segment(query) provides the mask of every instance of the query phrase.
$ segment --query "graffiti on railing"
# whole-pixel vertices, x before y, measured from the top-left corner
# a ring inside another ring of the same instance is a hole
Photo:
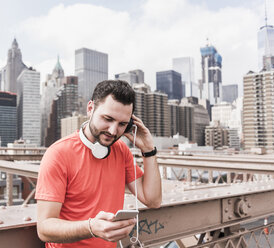
[[[142,233],[149,234],[157,234],[158,231],[162,229],[164,229],[164,225],[157,220],[153,221],[150,221],[150,222],[146,219],[139,221],[139,234],[144,234]],[[132,231],[131,230],[130,236],[133,236],[133,234],[136,230],[136,224],[135,226]]]

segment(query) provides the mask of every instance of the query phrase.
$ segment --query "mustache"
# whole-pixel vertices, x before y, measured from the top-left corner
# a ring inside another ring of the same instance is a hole
[[[112,135],[108,132],[107,131],[103,131],[101,132],[100,133],[100,134],[104,134],[113,138],[115,139],[118,137],[116,135]]]

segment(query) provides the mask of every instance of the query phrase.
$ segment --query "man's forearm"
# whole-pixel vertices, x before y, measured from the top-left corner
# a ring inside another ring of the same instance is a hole
[[[40,239],[45,242],[62,243],[70,243],[85,239],[91,238],[91,235],[89,231],[89,224],[88,220],[82,221],[69,221],[56,218],[49,218],[44,220],[39,223],[38,224],[38,234]]]
[[[162,195],[161,178],[156,158],[156,156],[151,156],[153,157],[146,157],[148,158],[143,157],[144,170],[143,187],[144,196],[147,203],[147,206],[152,208],[156,208],[160,207],[162,200]]]

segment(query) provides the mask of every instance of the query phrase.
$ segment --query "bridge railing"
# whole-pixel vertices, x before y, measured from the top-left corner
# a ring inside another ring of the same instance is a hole
[[[177,156],[168,156],[159,154],[157,159],[164,176],[164,170],[170,168],[176,171],[185,170],[176,176],[178,180],[162,180],[166,183],[163,189],[163,201],[161,209],[147,209],[140,203],[139,229],[140,240],[146,247],[150,247],[161,244],[166,244],[170,241],[176,241],[179,247],[212,247],[216,248],[251,247],[274,247],[273,236],[273,222],[268,224],[254,227],[247,224],[274,214],[274,163],[272,158],[255,157],[251,159],[242,157]],[[44,247],[37,239],[36,230],[35,204],[28,205],[26,200],[22,206],[7,206],[6,209],[0,207],[0,239],[10,244],[16,240],[12,234],[14,230],[20,230],[22,238],[27,237],[26,242],[27,246],[22,245],[6,246],[10,247]],[[23,162],[0,160],[0,170],[10,175],[10,182],[7,175],[7,185],[11,183],[14,174],[26,177],[31,180],[37,178],[39,169],[39,163],[27,161]],[[128,195],[125,200],[125,208],[133,208],[134,200]],[[130,247],[130,240],[123,240],[124,247]],[[12,205],[12,194],[8,198],[8,205]],[[142,159],[137,157],[137,163],[142,165]],[[186,238],[192,238],[191,244],[186,242]],[[31,237],[35,237],[32,242],[37,243],[29,244]],[[25,229],[31,234],[24,236]],[[136,236],[136,227],[132,234]],[[10,218],[5,218],[10,212]],[[35,192],[35,185],[32,194]],[[18,215],[13,217],[13,213]]]

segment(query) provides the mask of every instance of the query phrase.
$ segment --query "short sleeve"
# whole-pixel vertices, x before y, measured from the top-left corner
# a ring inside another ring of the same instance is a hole
[[[66,192],[67,182],[67,166],[64,160],[62,155],[55,149],[55,146],[48,148],[41,161],[38,178],[36,189],[35,199],[40,200],[54,201],[64,203],[65,196]]]
[[[128,147],[126,147],[125,152],[125,159],[126,171],[126,175],[125,180],[126,178],[126,184],[128,184],[134,181],[135,179],[135,169],[133,156]],[[143,176],[143,172],[140,167],[136,164],[136,179],[137,179]]]

